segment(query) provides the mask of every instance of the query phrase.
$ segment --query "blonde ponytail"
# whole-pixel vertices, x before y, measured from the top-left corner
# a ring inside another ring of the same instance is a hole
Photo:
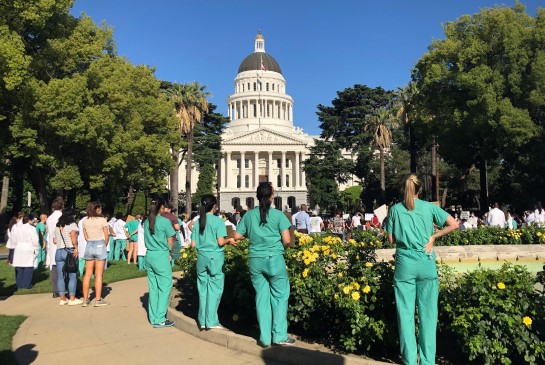
[[[405,182],[404,197],[404,204],[407,210],[411,211],[415,209],[414,196],[420,193],[421,187],[421,183],[417,176],[413,174],[408,176]]]

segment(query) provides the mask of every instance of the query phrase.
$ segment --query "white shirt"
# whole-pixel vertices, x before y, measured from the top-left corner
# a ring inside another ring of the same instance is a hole
[[[59,219],[62,215],[62,210],[55,210],[46,220],[47,242],[47,251],[49,262],[49,268],[51,269],[52,266],[56,266],[55,257],[56,252],[57,248],[53,241],[56,224],[57,224]]]
[[[323,221],[321,217],[317,216],[310,217],[309,233],[317,233],[321,232],[321,224]]]
[[[537,208],[534,213],[535,221],[540,227],[545,226],[545,209],[542,209],[541,214]]]
[[[138,226],[138,234],[137,232],[138,238],[138,243],[137,256],[145,256],[147,252],[147,249],[145,245],[143,224],[140,223]]]
[[[125,222],[122,218],[118,220],[117,219],[113,225],[113,230],[115,234],[115,239],[118,240],[126,240],[127,238],[124,228]]]
[[[13,267],[34,267],[35,261],[36,260],[39,248],[39,238],[35,227],[27,223],[19,226],[13,230],[11,238],[15,246],[13,261]]]
[[[357,215],[354,215],[352,218],[352,223],[353,227],[357,227],[361,226],[361,217]]]
[[[296,226],[296,219],[297,215],[301,212],[300,211],[292,215],[292,225],[295,226]]]
[[[505,216],[504,212],[498,208],[494,208],[489,212],[488,217],[488,225],[492,227],[501,227],[501,228],[505,227],[506,223]]]
[[[83,228],[83,222],[89,217],[85,216],[78,222],[78,235],[77,239],[78,243],[78,257],[83,260],[85,252],[87,243],[87,242],[84,235]]]

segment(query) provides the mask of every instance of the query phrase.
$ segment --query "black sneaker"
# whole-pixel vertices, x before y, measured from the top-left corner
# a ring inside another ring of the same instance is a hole
[[[274,345],[283,346],[291,346],[295,344],[296,342],[296,340],[288,337],[286,340],[278,342],[279,343],[274,343]]]
[[[174,326],[174,322],[167,319],[167,320],[163,322],[158,324],[154,324],[153,327],[156,328],[163,328],[170,327]]]

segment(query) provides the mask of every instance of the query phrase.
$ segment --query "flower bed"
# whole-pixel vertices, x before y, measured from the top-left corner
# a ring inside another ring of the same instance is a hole
[[[291,288],[288,316],[291,331],[303,337],[321,342],[338,351],[376,356],[397,352],[397,329],[393,285],[393,262],[376,263],[375,248],[384,247],[384,236],[370,232],[357,232],[346,244],[336,235],[328,234],[314,236],[297,234],[296,247],[287,249],[285,255]],[[449,341],[451,351],[463,350],[467,359],[486,364],[521,363],[535,364],[545,360],[545,300],[534,287],[537,282],[544,283],[544,275],[532,276],[522,267],[506,265],[500,270],[479,270],[458,276],[447,267],[440,264],[440,309],[439,340]],[[254,291],[249,278],[247,241],[242,241],[238,247],[225,247],[225,268],[226,276],[222,307],[234,311],[233,319],[255,325]],[[187,282],[194,287],[196,283],[195,271],[196,251],[187,248],[179,261]]]

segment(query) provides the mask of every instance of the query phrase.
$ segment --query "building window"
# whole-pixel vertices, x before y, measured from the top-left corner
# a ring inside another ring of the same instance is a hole
[[[269,83],[266,83],[266,91],[269,91]]]
[[[250,83],[247,84],[248,91],[250,91]]]
[[[282,179],[281,175],[277,175],[277,185],[278,187],[282,186],[281,181],[282,183],[281,179]]]
[[[245,168],[249,168],[249,159],[245,159]]]
[[[287,159],[286,160],[286,167],[289,167],[289,161],[291,160]]]
[[[250,197],[246,198],[246,201],[247,209],[253,209],[254,207],[254,198]]]
[[[285,179],[286,187],[289,187],[289,175],[286,175]]]
[[[281,159],[277,159],[277,168],[281,168]]]
[[[253,90],[256,91],[257,89],[256,83],[254,81],[253,86]]]
[[[237,188],[240,188],[241,186],[241,176],[239,175],[237,175]]]
[[[248,188],[249,188],[249,184],[250,178],[249,180],[249,175],[245,175],[245,187]]]
[[[273,82],[272,87],[273,92],[275,89],[275,85]]]
[[[253,104],[253,117],[257,117],[257,105],[255,104]]]
[[[237,160],[236,158],[236,167],[239,168],[240,168],[240,164],[241,162],[239,157]]]
[[[243,82],[242,85],[242,92],[246,91],[244,89],[245,86]]]

